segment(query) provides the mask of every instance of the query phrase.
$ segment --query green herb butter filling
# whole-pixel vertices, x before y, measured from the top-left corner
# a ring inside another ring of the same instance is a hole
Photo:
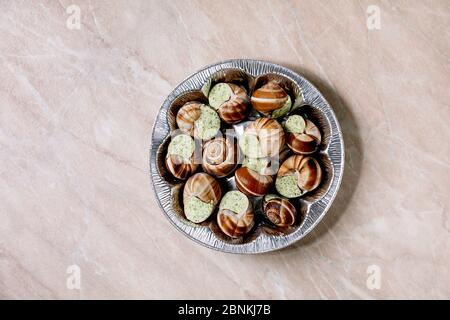
[[[296,175],[287,175],[282,177],[278,177],[276,180],[275,186],[277,191],[282,195],[288,198],[292,198],[299,197],[302,193],[302,192],[298,186],[297,182],[297,178]]]
[[[253,158],[245,157],[242,166],[250,169],[261,174],[262,174],[264,170],[268,167],[270,161],[266,158]]]
[[[195,122],[196,129],[198,138],[203,139],[210,139],[216,135],[220,128],[220,119],[216,111],[209,107],[204,104],[201,108],[200,116]]]
[[[263,156],[260,145],[259,141],[256,135],[250,134],[246,134],[244,133],[242,137],[239,141],[239,145],[245,155],[250,158],[258,158]]]
[[[225,194],[222,199],[219,206],[219,210],[221,210],[225,209],[230,210],[238,214],[243,214],[246,212],[249,205],[249,201],[247,197],[242,192],[235,190],[234,191],[230,191]]]
[[[288,118],[285,124],[285,128],[288,132],[295,133],[303,133],[304,130],[306,125],[305,122],[305,120],[299,115],[293,115],[289,117]]]
[[[288,98],[284,105],[280,108],[273,111],[271,115],[272,115],[273,118],[278,118],[283,116],[287,114],[290,110],[292,103],[290,96],[288,94]]]
[[[210,106],[217,110],[223,103],[229,100],[232,94],[232,91],[229,85],[225,83],[219,83],[214,86],[211,90],[208,97]]]
[[[206,203],[202,201],[196,197],[192,197],[187,202],[184,207],[184,211],[187,219],[195,223],[199,223],[205,221],[212,213],[214,209],[213,203]]]
[[[175,136],[171,141],[168,147],[168,154],[171,155],[175,155],[179,156],[184,159],[187,159],[191,157],[193,153],[195,148],[195,144],[193,139],[188,135],[184,134],[180,134],[180,135]]]
[[[280,199],[283,197],[278,196],[280,195],[272,194],[267,194],[264,198],[265,201],[269,201],[273,199]]]

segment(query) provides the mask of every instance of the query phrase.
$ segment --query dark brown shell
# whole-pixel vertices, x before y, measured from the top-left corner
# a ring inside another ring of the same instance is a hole
[[[239,190],[245,194],[249,196],[262,196],[268,193],[274,182],[273,176],[269,175],[263,175],[246,167],[240,167],[235,173],[235,179],[236,185]]]
[[[275,225],[281,227],[286,227],[294,224],[296,219],[297,214],[296,210],[294,206],[288,199],[282,198],[274,198],[267,201],[264,200],[263,205],[263,209],[264,213],[271,222]]]

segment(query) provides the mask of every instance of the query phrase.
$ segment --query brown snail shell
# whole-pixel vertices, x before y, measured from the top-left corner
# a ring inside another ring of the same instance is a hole
[[[167,154],[165,161],[166,167],[171,174],[176,178],[183,180],[187,179],[190,176],[197,170],[198,164],[196,164],[193,157],[188,159],[184,159],[177,155],[171,155]]]
[[[187,203],[188,199],[192,197],[196,197],[202,201],[206,203],[212,202],[215,206],[218,204],[221,198],[222,192],[220,185],[214,178],[206,173],[200,172],[190,177],[187,181],[184,187],[183,196],[183,202]]]
[[[289,96],[283,88],[275,81],[270,81],[253,92],[251,99],[252,106],[258,111],[262,113],[268,117],[271,113],[271,112],[280,108],[283,107],[289,98]]]
[[[286,140],[287,144],[291,150],[295,153],[300,154],[310,154],[316,151],[321,142],[321,135],[320,131],[316,125],[311,121],[305,118],[305,127],[303,132],[299,133],[287,133],[287,137]]]
[[[220,118],[216,111],[211,107],[196,101],[191,101],[183,105],[178,112],[176,118],[176,122],[181,131],[197,139],[208,140],[214,137],[220,131]],[[209,119],[205,121],[205,117],[209,117]],[[204,114],[203,120],[201,119]]]
[[[235,212],[229,209],[223,208],[222,210],[219,206],[219,211],[217,215],[217,223],[221,231],[227,235],[232,238],[238,238],[243,236],[251,230],[255,223],[254,219],[254,215],[253,208],[250,201],[247,198],[248,206],[241,212]],[[230,191],[233,192],[240,192],[238,191]]]
[[[253,135],[257,137],[261,151],[261,157],[273,157],[278,155],[282,149],[285,143],[285,136],[284,131],[281,125],[275,119],[263,118],[258,118],[249,125],[244,131],[244,135]]]
[[[224,177],[228,175],[235,170],[238,164],[238,151],[237,144],[233,140],[229,138],[220,137],[209,141],[204,144],[203,149],[202,168],[203,166],[204,171],[218,178]]]
[[[222,85],[226,85],[229,87],[231,94],[227,101],[223,102],[220,106],[217,107],[217,111],[221,119],[225,122],[229,124],[234,124],[239,122],[245,119],[249,109],[250,104],[248,95],[246,90],[242,87],[238,85],[231,83],[222,83]]]
[[[296,219],[297,214],[296,210],[294,206],[288,199],[280,197],[274,197],[267,200],[266,201],[266,197],[263,201],[263,209],[264,213],[271,222],[275,225],[279,227],[286,227],[294,224]]]
[[[235,171],[235,180],[237,188],[245,194],[249,196],[262,196],[268,193],[273,184],[274,180],[272,175],[264,175],[257,172],[246,167],[242,167]]]
[[[297,178],[297,184],[299,188],[303,193],[311,191],[318,187],[321,181],[322,177],[322,170],[320,165],[318,161],[314,158],[310,156],[297,155],[293,155],[283,162],[278,172],[277,177],[282,177],[286,175],[290,175],[294,174]]]
[[[176,116],[176,122],[179,128],[184,132],[189,135],[194,136],[195,126],[195,122],[200,116],[202,103],[194,101],[188,102],[181,107]]]

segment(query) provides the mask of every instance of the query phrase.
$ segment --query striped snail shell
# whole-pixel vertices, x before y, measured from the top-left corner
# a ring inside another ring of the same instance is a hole
[[[245,89],[238,85],[230,83],[217,83],[211,90],[209,94],[209,102],[212,108],[216,109],[221,119],[228,124],[235,124],[245,119],[249,109],[250,104],[249,102],[249,98]]]
[[[258,118],[249,125],[244,131],[244,133],[239,143],[244,154],[250,157],[273,157],[279,155],[285,143],[285,136],[283,128],[276,120],[267,118]]]
[[[314,157],[299,155],[293,155],[286,160],[281,166],[278,172],[276,182],[276,188],[279,193],[284,196],[290,198],[298,197],[299,196],[306,192],[312,191],[318,187],[322,179],[322,170],[318,161]]]
[[[184,213],[187,219],[195,223],[200,223],[208,219],[214,211],[221,198],[222,192],[220,185],[213,177],[205,173],[197,173],[188,179],[184,187],[183,195]]]
[[[220,118],[216,111],[212,108],[199,102],[191,101],[182,106],[178,112],[176,118],[176,122],[181,131],[185,132],[187,134],[192,136],[197,139],[207,140],[213,138],[218,132],[220,128]]]
[[[246,195],[237,190],[233,190],[226,193],[222,199],[219,207],[219,211],[217,215],[217,223],[221,231],[232,238],[238,238],[248,233],[254,225],[254,214],[252,205]]]
[[[184,134],[180,134],[172,138],[169,144],[165,160],[166,167],[169,172],[176,178],[181,180],[185,180],[190,176],[197,170],[198,166],[198,160],[196,157],[195,149],[196,149],[195,141],[188,135]]]
[[[184,132],[194,137],[195,122],[200,116],[202,103],[194,101],[187,103],[181,107],[177,114],[176,119],[177,124],[180,129]]]
[[[262,196],[268,193],[273,184],[274,180],[273,175],[264,175],[253,170],[247,167],[242,167],[235,171],[235,180],[237,188],[245,194],[249,196]]]
[[[185,180],[190,176],[196,171],[198,166],[193,159],[184,159],[177,155],[167,155],[165,161],[166,167],[171,174],[176,178],[181,180]]]
[[[238,164],[238,149],[236,144],[233,140],[229,138],[220,137],[209,141],[204,144],[203,149],[203,157],[202,166],[204,171],[218,178],[224,177],[228,175],[235,170]]]
[[[285,126],[287,130],[287,136],[286,140],[287,144],[291,150],[295,153],[300,154],[310,154],[316,151],[321,142],[321,135],[320,131],[316,125],[312,121],[305,119],[298,115],[295,115],[288,118]],[[290,129],[289,122],[292,118],[297,118],[297,125],[293,128]]]
[[[251,102],[253,107],[258,111],[267,116],[268,116],[275,110],[282,108],[287,102],[290,99],[289,96],[283,88],[275,81],[270,81],[254,91],[251,98]]]
[[[189,197],[197,197],[202,201],[207,203],[211,202],[215,205],[217,205],[221,198],[221,188],[218,182],[214,178],[209,175],[201,172],[194,175],[186,182],[183,193],[183,201],[186,203]]]
[[[267,195],[263,201],[263,209],[264,213],[271,222],[275,225],[279,227],[286,227],[294,224],[296,219],[297,214],[296,210],[294,206],[288,199],[274,195]]]

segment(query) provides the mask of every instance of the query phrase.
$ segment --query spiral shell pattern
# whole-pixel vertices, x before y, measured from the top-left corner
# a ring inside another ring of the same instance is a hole
[[[237,123],[241,121],[246,117],[249,106],[249,99],[246,91],[243,87],[230,83],[228,85],[232,92],[232,94],[229,100],[225,102],[218,108],[218,112],[221,119],[227,123],[232,124]]]
[[[203,149],[203,157],[202,166],[204,171],[218,178],[224,177],[234,171],[238,164],[238,152],[237,145],[230,139],[221,137],[209,141],[204,144]]]
[[[195,122],[201,115],[201,109],[202,103],[194,101],[187,103],[181,107],[177,114],[176,118],[176,122],[180,130],[181,130],[187,134],[194,136]]]
[[[298,187],[304,192],[311,191],[318,187],[322,179],[322,170],[320,165],[318,161],[314,158],[310,156],[297,155],[293,155],[286,160],[281,166],[278,172],[278,177],[282,177],[289,174],[295,174],[297,178]]]
[[[254,92],[251,98],[251,102],[254,108],[265,115],[270,115],[271,112],[280,108],[284,106],[287,101],[289,97],[285,91],[278,83],[274,81],[270,81],[258,89]]]
[[[185,204],[192,197],[197,197],[202,201],[206,203],[212,203],[216,206],[220,200],[222,195],[222,191],[220,185],[214,178],[209,175],[205,173],[198,173],[194,175],[186,182],[183,193],[183,200]]]
[[[257,136],[261,149],[262,153],[264,157],[271,157],[278,156],[283,147],[285,143],[285,136],[284,131],[282,127],[276,120],[267,118],[258,118],[249,125],[245,130],[245,134],[252,134]]]
[[[274,198],[263,202],[263,209],[265,214],[270,221],[275,225],[281,227],[286,227],[294,224],[296,219],[297,212],[294,206],[288,199],[280,198]]]

